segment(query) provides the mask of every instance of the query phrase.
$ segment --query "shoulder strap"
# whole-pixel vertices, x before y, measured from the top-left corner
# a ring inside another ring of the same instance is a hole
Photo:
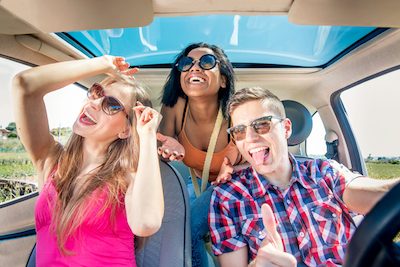
[[[181,128],[182,126],[181,131],[184,130],[185,125],[186,121],[188,105],[188,101],[186,100],[183,113],[181,126]]]
[[[220,107],[219,109],[217,117],[217,118],[215,122],[213,131],[211,135],[209,143],[205,160],[203,167],[202,176],[201,190],[200,190],[198,185],[196,176],[193,169],[191,167],[190,170],[191,176],[196,196],[198,197],[206,188],[207,182],[208,184],[209,173],[211,162],[212,157],[215,149],[216,144],[221,127],[223,119],[222,111]]]

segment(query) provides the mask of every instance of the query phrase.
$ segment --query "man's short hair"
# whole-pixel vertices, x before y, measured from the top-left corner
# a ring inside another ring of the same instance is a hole
[[[283,104],[279,98],[269,90],[258,87],[251,87],[247,88],[243,88],[236,91],[230,98],[228,102],[227,109],[228,114],[226,115],[231,115],[234,110],[239,106],[247,102],[251,101],[258,100],[262,101],[262,104],[265,105],[276,115],[282,117],[280,118],[285,118],[286,116]]]

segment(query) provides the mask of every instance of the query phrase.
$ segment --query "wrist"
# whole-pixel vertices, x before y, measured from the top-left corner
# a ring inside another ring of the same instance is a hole
[[[145,142],[146,144],[151,143],[152,145],[153,141],[156,147],[157,145],[156,133],[152,131],[144,131],[146,132],[142,132],[138,133],[139,141],[139,142],[144,144]]]
[[[114,57],[109,55],[105,55],[95,58],[97,64],[98,64],[103,67],[104,73],[108,74],[112,74],[112,73],[115,69],[115,67],[113,63],[114,59]]]

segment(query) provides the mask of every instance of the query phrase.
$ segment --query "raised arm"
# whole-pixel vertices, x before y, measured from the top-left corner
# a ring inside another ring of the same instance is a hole
[[[141,106],[134,107],[137,124],[137,131],[139,136],[140,148],[138,167],[137,171],[129,187],[125,196],[125,202],[128,222],[134,234],[140,236],[149,236],[158,231],[161,226],[164,213],[164,202],[162,185],[159,162],[157,151],[156,131],[159,123],[162,117],[157,111],[149,107]]]
[[[13,81],[14,104],[16,111],[16,123],[19,136],[25,148],[29,154],[39,174],[42,172],[47,161],[55,155],[57,144],[50,134],[46,110],[43,98],[47,93],[51,92],[84,78],[103,73],[113,74],[116,69],[121,70],[126,70],[130,65],[125,65],[117,67],[119,63],[113,62],[119,60],[123,62],[122,58],[107,56],[103,57],[63,62],[31,68],[16,75]]]

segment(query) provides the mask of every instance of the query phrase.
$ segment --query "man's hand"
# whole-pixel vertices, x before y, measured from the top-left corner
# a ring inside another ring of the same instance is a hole
[[[266,232],[266,236],[261,245],[258,251],[256,258],[250,266],[263,267],[294,267],[298,264],[294,256],[288,253],[284,252],[283,244],[280,236],[278,232],[277,233],[277,228],[274,215],[271,208],[268,204],[263,204],[261,208],[263,223]]]
[[[158,132],[157,135],[157,139],[162,145],[158,147],[158,154],[164,158],[169,160],[172,161],[176,160],[179,161],[183,159],[185,154],[185,151],[183,147],[175,138],[168,136],[166,136]]]

